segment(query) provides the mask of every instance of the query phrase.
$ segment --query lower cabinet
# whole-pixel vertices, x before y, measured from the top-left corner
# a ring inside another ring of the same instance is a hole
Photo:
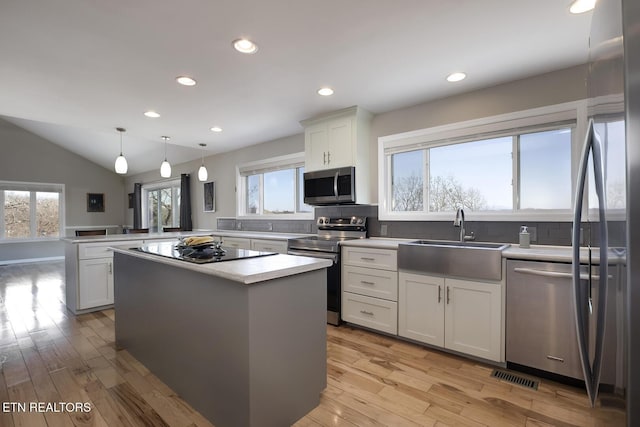
[[[397,318],[398,308],[396,302],[347,292],[343,292],[342,311],[342,317],[344,321],[349,322],[392,334],[397,334]]]
[[[276,252],[286,254],[288,247],[288,242],[285,240],[269,240],[255,239],[251,239],[251,249],[256,251],[271,252]]]
[[[114,303],[114,287],[113,264],[113,258],[106,258],[88,259],[79,261],[79,281],[83,285],[79,287],[79,294],[78,309],[84,309],[100,306],[109,305]]]
[[[471,355],[500,362],[504,361],[503,341],[503,286],[501,282],[482,282],[400,272],[399,277],[398,316],[398,334],[407,338]]]

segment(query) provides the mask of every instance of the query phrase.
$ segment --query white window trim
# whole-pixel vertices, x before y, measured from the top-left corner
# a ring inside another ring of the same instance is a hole
[[[246,181],[243,176],[250,175],[261,174],[268,172],[285,169],[303,167],[305,166],[305,152],[299,152],[291,154],[236,165],[236,219],[314,219],[314,211],[307,213],[279,214],[247,214],[245,205]],[[262,195],[260,193],[260,205],[263,206]],[[297,187],[294,192],[297,199]],[[297,173],[295,179],[297,185]],[[297,202],[294,207],[297,209]]]
[[[169,179],[171,180],[158,181],[142,185],[141,190],[141,194],[142,198],[141,202],[142,222],[142,228],[149,228],[148,220],[147,216],[148,210],[148,191],[151,191],[163,188],[174,187],[180,187],[181,183],[181,179]],[[172,204],[176,203],[173,201],[173,190],[172,193]]]
[[[488,117],[385,136],[378,138],[378,161],[381,166],[378,177],[378,216],[380,220],[393,221],[452,220],[452,213],[410,212],[395,212],[390,210],[391,168],[391,154],[400,152],[445,145],[451,141],[462,142],[466,139],[472,140],[485,135],[492,137],[498,136],[502,132],[513,135],[537,126],[543,127],[572,120],[575,124],[572,134],[571,166],[572,188],[572,201],[575,193],[575,184],[580,154],[585,139],[587,124],[587,100],[580,100],[559,104]],[[465,212],[467,220],[480,221],[571,221],[573,217],[571,210],[546,210],[540,213],[533,210],[520,210],[518,211],[501,211]]]
[[[59,218],[59,236],[55,237],[37,237],[33,235],[34,229],[31,230],[32,234],[29,238],[18,238],[8,239],[4,237],[5,230],[4,219],[0,222],[0,244],[23,243],[33,242],[54,241],[65,238],[66,223],[65,206],[65,184],[53,183],[26,182],[18,181],[0,181],[0,190],[39,192],[56,192],[60,194],[58,210]],[[0,213],[4,213],[4,191],[0,191]],[[35,219],[35,209],[30,209],[32,224]],[[35,196],[31,193],[31,202],[33,205]]]

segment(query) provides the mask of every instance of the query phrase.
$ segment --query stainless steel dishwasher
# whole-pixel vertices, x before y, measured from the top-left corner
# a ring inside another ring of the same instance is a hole
[[[577,341],[572,290],[571,264],[531,261],[507,260],[506,299],[506,358],[508,362],[581,380],[583,377]],[[620,331],[617,327],[616,301],[619,301],[615,265],[610,271],[607,317],[605,333],[605,358],[614,358],[622,350],[618,344]],[[591,297],[593,307],[597,306],[596,301],[598,297],[590,288],[588,278],[588,265],[581,266],[582,291]],[[616,378],[616,368],[602,373],[602,383],[613,385],[618,384],[621,378]],[[591,266],[592,274],[597,275],[598,266]],[[616,362],[602,365],[616,367]]]

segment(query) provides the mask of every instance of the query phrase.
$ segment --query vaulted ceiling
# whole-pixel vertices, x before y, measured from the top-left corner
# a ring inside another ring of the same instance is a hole
[[[181,2],[157,0],[59,0],[53,1],[3,0],[0,6],[0,116],[111,170],[120,147],[116,127],[128,128],[123,140],[131,174],[157,168],[165,153],[161,135],[170,136],[169,158],[174,163],[200,158],[199,143],[207,143],[208,154],[226,151],[302,132],[299,121],[321,113],[355,105],[378,113],[587,62],[590,14],[570,15],[566,1],[540,0],[529,2],[506,0],[267,0],[189,0]],[[242,37],[252,39],[260,49],[253,55],[240,54],[232,48],[232,41]],[[469,77],[455,84],[444,80],[453,71],[465,71]],[[198,81],[195,87],[177,85],[176,76],[189,75]],[[334,88],[335,95],[323,98],[315,92],[324,85]],[[153,120],[142,115],[145,111],[154,110],[162,116]],[[211,126],[221,126],[221,133],[210,132]]]

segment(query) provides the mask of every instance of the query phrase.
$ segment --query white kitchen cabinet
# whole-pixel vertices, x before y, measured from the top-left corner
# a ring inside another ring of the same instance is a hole
[[[501,282],[485,282],[457,279],[446,277],[412,274],[400,271],[399,275],[398,322],[398,334],[407,338],[486,359],[500,362],[504,361],[502,341],[503,337],[503,286]]]
[[[80,243],[69,241],[65,243],[65,266],[66,300],[67,308],[75,314],[84,313],[103,309],[114,304],[114,281],[113,252],[111,248],[115,246],[132,247],[137,247],[143,244],[143,240],[124,240],[120,241],[107,241]]]
[[[114,303],[113,257],[103,258],[79,260],[79,283],[80,281],[78,308],[82,310],[94,307],[109,305]]]
[[[278,240],[256,239],[251,239],[251,249],[256,251],[271,252],[276,252],[286,254],[288,247],[288,242],[285,240]]]
[[[501,361],[502,319],[502,285],[498,283],[480,282],[445,278],[446,292],[445,325],[445,348],[495,361]]]
[[[251,249],[251,240],[247,238],[243,238],[231,237],[221,236],[222,246],[240,249]]]
[[[397,334],[398,294],[397,250],[388,249],[342,246],[342,270],[341,274],[342,292],[342,320],[391,334]]]
[[[356,203],[370,203],[370,184],[371,179],[369,166],[370,126],[372,115],[368,112],[358,107],[354,106],[300,122],[305,129],[305,172],[343,167],[354,166],[356,175]]]
[[[396,302],[355,294],[348,292],[344,292],[342,304],[342,317],[344,321],[356,324],[391,334],[397,334],[397,304]]]
[[[442,300],[445,289],[444,278],[439,277],[413,274],[400,271],[399,275],[399,295],[398,299],[399,307],[398,335],[432,345],[441,347],[445,347],[445,305]]]

